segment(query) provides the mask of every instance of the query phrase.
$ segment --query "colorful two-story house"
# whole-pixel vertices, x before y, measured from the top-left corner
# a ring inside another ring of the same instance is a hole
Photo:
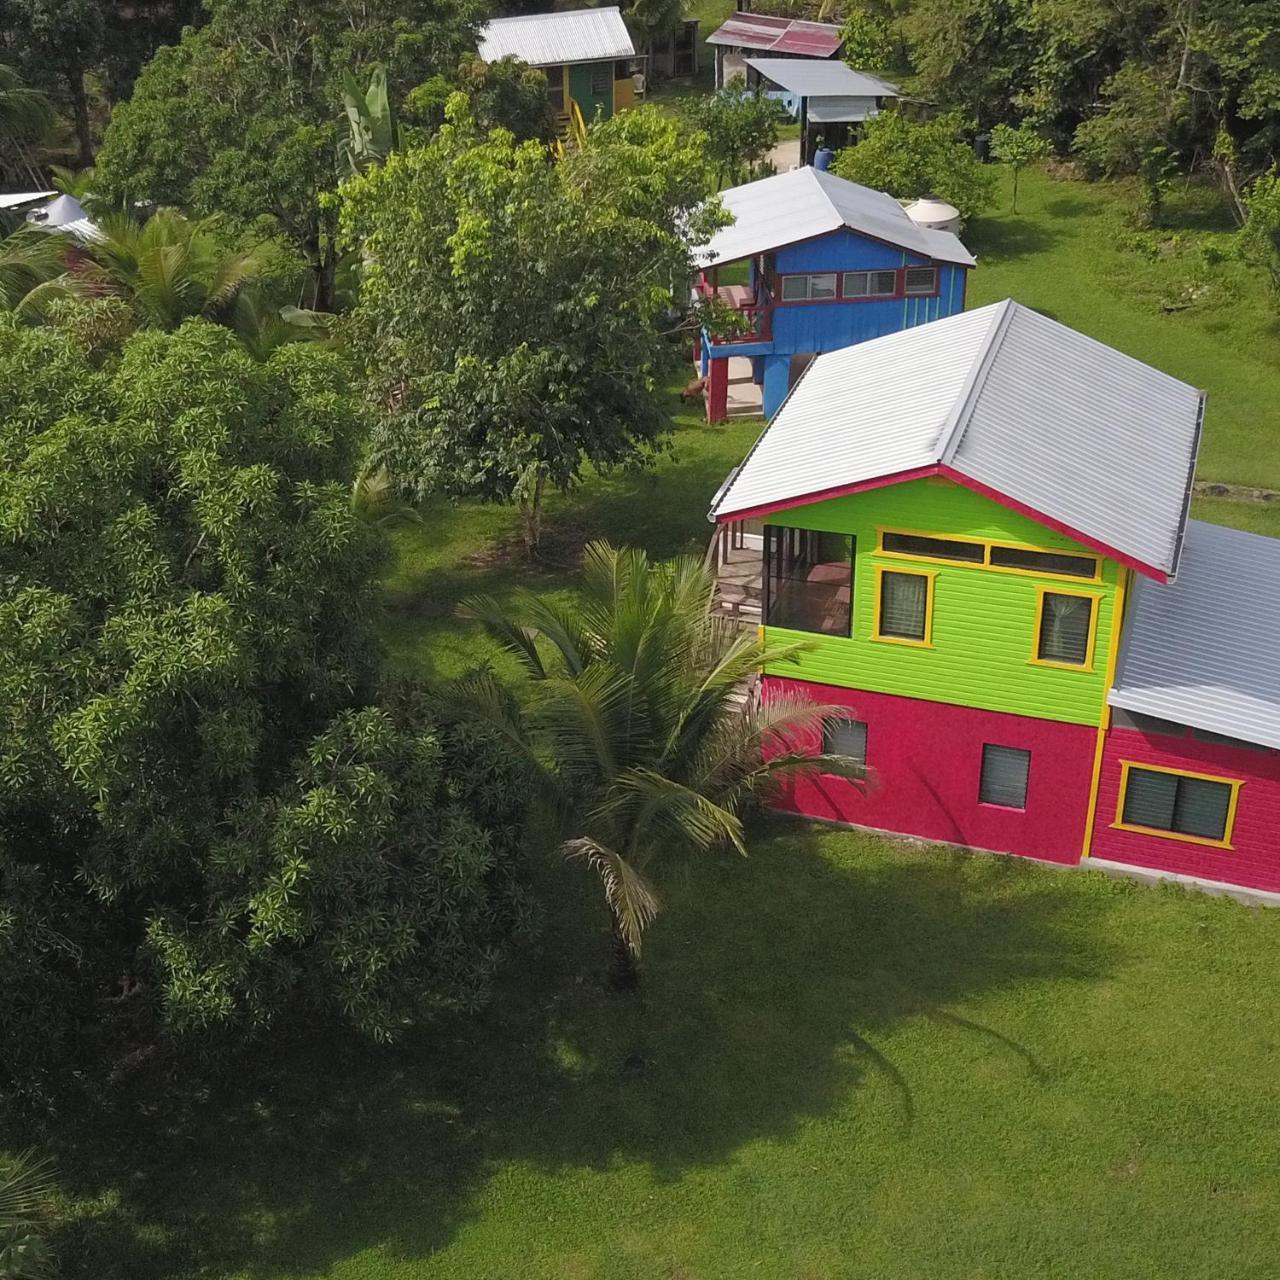
[[[792,785],[783,803],[816,817],[1063,863],[1087,857],[1228,884],[1280,889],[1280,542],[1187,520],[1203,410],[1198,390],[1009,300],[821,356],[813,363],[712,505],[727,559],[759,556],[763,625],[770,638],[804,642],[797,660],[763,672],[762,697],[797,691],[835,709],[810,745],[862,759],[871,775],[866,786],[820,774]],[[763,522],[763,550],[731,549],[743,521]]]
[[[748,378],[759,390],[758,411],[770,418],[813,356],[962,312],[964,307],[967,271],[976,260],[952,232],[917,226],[893,197],[808,166],[723,191],[720,198],[731,219],[701,252],[705,266],[696,285],[701,296],[718,298],[736,313],[737,322],[718,335],[702,329],[697,356],[706,385],[707,415],[712,423],[726,419],[729,410],[730,360],[749,371]],[[730,284],[726,278],[734,267],[743,280]]]

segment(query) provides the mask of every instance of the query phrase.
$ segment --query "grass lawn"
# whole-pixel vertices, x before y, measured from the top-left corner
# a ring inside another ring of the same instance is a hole
[[[601,911],[584,878],[563,868],[545,869],[550,919],[489,1013],[376,1056],[324,1035],[249,1072],[198,1106],[199,1120],[178,1130],[140,1116],[108,1133],[70,1134],[56,1154],[80,1215],[59,1243],[71,1280],[285,1279],[737,1280],[741,1277],[978,1280],[1085,1277],[1273,1278],[1279,1246],[1280,1037],[1273,1012],[1280,957],[1280,913],[1006,859],[897,848],[869,837],[776,821],[758,835],[750,860],[710,859],[668,885],[669,912],[652,930],[643,1003],[608,997],[598,981],[607,946]]]
[[[1270,1280],[1280,1253],[1280,1036],[1273,1006],[1280,979],[1280,912],[1016,861],[898,844],[778,818],[761,824],[749,860],[711,858],[664,882],[669,909],[649,935],[644,999],[636,1004],[604,993],[605,921],[590,880],[551,861],[536,867],[548,918],[511,968],[491,1009],[378,1053],[316,1028],[276,1045],[216,1092],[188,1099],[186,1120],[142,1108],[91,1126],[65,1122],[53,1140],[70,1216],[58,1244],[68,1280],[525,1280],[829,1280],[1028,1280],[1064,1277]],[[1014,295],[1211,391],[1203,476],[1280,486],[1273,423],[1276,340],[1264,296],[1164,315],[1155,301],[1182,259],[1146,258],[1111,235],[1110,193],[1031,177],[1023,182],[1024,214],[983,219],[969,237],[982,257],[970,301]],[[532,569],[507,553],[517,522],[508,509],[440,505],[397,536],[398,560],[387,581],[389,644],[398,663],[436,678],[458,672],[492,650],[452,617],[456,600],[471,591],[564,590],[582,541],[597,535],[641,544],[658,556],[706,548],[708,499],[757,434],[755,422],[710,429],[672,400],[679,427],[672,450],[652,472],[596,477],[549,507],[547,561]],[[1280,505],[1199,500],[1196,515],[1280,536]]]

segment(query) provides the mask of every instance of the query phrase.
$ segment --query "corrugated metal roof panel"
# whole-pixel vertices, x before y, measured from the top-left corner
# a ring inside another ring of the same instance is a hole
[[[1278,749],[1280,745],[1280,541],[1192,520],[1187,523],[1185,550],[1176,582],[1162,585],[1144,579],[1137,582],[1110,703],[1115,706]]]
[[[936,463],[951,416],[998,315],[990,306],[818,356],[790,394],[713,508],[713,515],[743,511]]]
[[[1176,573],[1199,434],[1202,396],[1190,386],[1009,300],[817,357],[713,511],[719,516],[851,485],[906,469],[943,463],[958,474],[1059,523],[1153,573]]]
[[[16,208],[55,195],[53,190],[44,191],[9,193],[0,193],[0,209]]]
[[[896,85],[871,75],[854,70],[841,61],[826,61],[801,58],[772,58],[752,57],[746,59],[746,65],[787,91],[805,97],[859,96],[864,97],[897,97],[899,92]]]
[[[1167,574],[1175,572],[1199,430],[1201,394],[1189,385],[1025,307],[1010,304],[1010,318],[996,354],[953,447],[952,465],[974,479]]]
[[[559,65],[635,57],[634,46],[617,6],[556,13],[532,14],[491,20],[480,31],[479,55],[486,62],[494,62],[506,57],[515,57],[533,66]]]
[[[810,123],[829,123],[862,121],[880,114],[876,98],[837,96],[836,97],[810,98],[807,105],[807,118]]]
[[[736,13],[706,39],[708,44],[793,53],[816,58],[829,58],[837,52],[842,42],[839,26],[762,14]]]
[[[735,221],[718,231],[701,253],[707,263],[738,260],[845,227],[936,260],[972,265],[975,260],[955,235],[918,227],[892,197],[809,166],[725,190],[719,197]]]

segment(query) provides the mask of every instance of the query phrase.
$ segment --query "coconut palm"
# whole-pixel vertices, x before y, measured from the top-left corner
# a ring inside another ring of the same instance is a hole
[[[48,1160],[37,1159],[31,1151],[6,1159],[0,1157],[0,1280],[43,1280],[54,1275],[52,1255],[43,1237],[50,1215],[50,1204],[53,1190],[52,1167]]]
[[[742,814],[746,804],[784,776],[816,770],[857,779],[864,771],[851,760],[800,749],[834,709],[783,695],[762,703],[742,696],[761,666],[792,660],[803,646],[772,644],[711,613],[716,580],[702,562],[688,557],[653,565],[642,551],[589,544],[583,559],[583,592],[569,602],[521,593],[513,604],[479,596],[462,602],[462,615],[479,621],[522,665],[530,681],[518,700],[487,671],[470,675],[459,684],[464,704],[505,736],[529,761],[548,799],[562,854],[593,869],[603,886],[613,934],[613,983],[634,986],[644,931],[660,910],[660,897],[650,872],[662,859],[724,847],[746,854]]]
[[[117,293],[128,301],[144,324],[171,330],[193,315],[226,321],[240,292],[262,272],[262,248],[245,252],[229,248],[218,235],[214,219],[192,220],[175,210],[161,209],[141,223],[121,213],[99,220],[100,238],[87,247],[94,262],[83,270],[86,279],[101,289]]]
[[[65,272],[64,255],[67,243],[60,237],[24,228],[0,240],[0,311],[16,312],[25,321],[36,322],[43,318],[46,307],[55,299],[71,295],[78,290],[78,282]]]
[[[0,177],[20,177],[39,186],[39,174],[27,150],[29,144],[38,143],[53,126],[56,116],[50,99],[44,94],[27,86],[11,67],[0,64]]]

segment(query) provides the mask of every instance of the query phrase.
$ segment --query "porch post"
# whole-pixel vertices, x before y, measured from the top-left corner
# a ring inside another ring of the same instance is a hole
[[[707,393],[707,419],[712,424],[721,423],[727,420],[728,373],[729,359],[724,357],[710,359]]]

